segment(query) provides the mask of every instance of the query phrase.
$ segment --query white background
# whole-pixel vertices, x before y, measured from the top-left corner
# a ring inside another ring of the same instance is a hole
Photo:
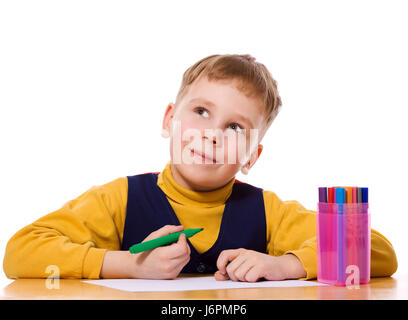
[[[297,200],[309,209],[316,210],[317,186],[354,185],[369,187],[373,228],[385,235],[395,247],[399,263],[398,275],[408,272],[407,234],[408,212],[406,201],[408,86],[407,5],[405,1],[129,1],[0,1],[0,135],[1,139],[0,194],[1,198],[0,253],[2,258],[7,241],[16,231],[40,217],[61,207],[65,202],[78,196],[94,185],[103,184],[121,176],[162,170],[169,159],[169,140],[161,137],[161,123],[167,103],[174,102],[184,70],[201,58],[216,53],[248,53],[267,66],[277,81],[283,102],[282,110],[263,141],[264,151],[248,176],[236,175],[238,179],[274,192],[283,200]],[[10,283],[1,272],[1,285]]]

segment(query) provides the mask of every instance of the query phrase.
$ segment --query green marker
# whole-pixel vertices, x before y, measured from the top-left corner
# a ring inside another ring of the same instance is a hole
[[[187,238],[189,238],[193,236],[199,232],[203,230],[203,228],[198,228],[196,229],[188,229],[178,232],[170,234],[151,240],[147,241],[137,244],[134,245],[129,248],[130,253],[134,254],[149,250],[154,249],[158,247],[173,243],[178,241],[180,235],[183,233],[185,234]]]

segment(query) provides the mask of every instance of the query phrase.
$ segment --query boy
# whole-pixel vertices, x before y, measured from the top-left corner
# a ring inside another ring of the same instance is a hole
[[[46,266],[57,265],[61,278],[135,278],[174,279],[181,272],[214,273],[217,280],[250,281],[316,278],[316,217],[314,211],[307,210],[296,201],[282,201],[272,192],[236,180],[235,175],[240,170],[245,174],[255,164],[263,149],[260,142],[279,111],[281,104],[276,83],[267,69],[248,55],[213,55],[200,60],[185,71],[175,104],[169,103],[164,115],[162,136],[170,138],[170,160],[162,172],[148,173],[119,178],[102,186],[95,186],[57,210],[43,217],[16,233],[8,242],[4,260],[4,271],[9,278],[30,277],[47,277]],[[377,231],[372,229],[371,276],[389,276],[397,270],[396,255],[390,242]],[[183,234],[176,243],[137,254],[130,254],[128,250],[131,245],[182,230],[200,227],[205,229],[188,240]]]

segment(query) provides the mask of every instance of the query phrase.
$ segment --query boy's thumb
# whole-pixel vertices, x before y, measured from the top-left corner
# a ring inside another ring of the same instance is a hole
[[[181,225],[167,225],[149,234],[142,242],[154,239],[173,233],[177,232],[182,231],[184,227]]]
[[[181,233],[179,237],[178,242],[179,244],[187,242],[186,241],[186,235],[183,233]]]

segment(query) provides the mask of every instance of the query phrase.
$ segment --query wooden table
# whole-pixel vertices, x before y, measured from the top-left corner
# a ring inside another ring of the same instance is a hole
[[[99,299],[127,300],[131,299],[142,300],[211,300],[241,300],[245,299],[258,300],[297,300],[334,299],[339,300],[360,299],[403,300],[408,299],[408,276],[397,276],[392,277],[372,278],[369,284],[361,285],[359,289],[351,289],[344,287],[327,286],[284,288],[259,288],[187,291],[171,292],[128,292],[90,284],[85,283],[80,280],[63,279],[59,280],[59,289],[48,289],[46,285],[46,279],[23,279],[15,280],[0,291],[0,299],[13,300],[33,300],[42,299],[61,300],[72,299],[76,300]]]

